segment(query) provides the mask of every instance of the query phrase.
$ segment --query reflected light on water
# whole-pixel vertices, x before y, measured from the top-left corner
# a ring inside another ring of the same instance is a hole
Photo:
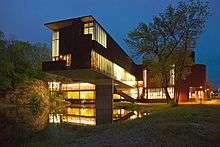
[[[49,117],[49,122],[52,123],[66,123],[87,125],[95,125],[96,123],[96,117],[95,119],[96,110],[93,108],[76,108],[69,107],[65,108],[64,114],[50,114]]]
[[[65,116],[61,114],[50,114],[49,117],[49,122],[52,123],[64,123],[71,124],[69,123],[73,124],[78,125],[76,124],[89,125],[94,125],[96,124],[96,120],[95,117],[91,117],[77,116],[65,115]]]
[[[64,111],[61,112],[63,113],[53,113],[49,114],[49,123],[58,124],[80,125],[96,125],[97,120],[104,119],[105,119],[105,117],[100,118],[97,116],[96,115],[97,111],[98,111],[102,114],[102,110],[95,110],[97,109],[94,107],[87,107],[83,105],[81,106],[83,107],[76,107],[72,106],[70,107],[66,107]],[[120,108],[113,108],[115,109],[106,110],[111,112],[106,114],[106,115],[110,115],[110,118],[112,118],[112,121],[123,121],[131,119],[135,119],[143,116],[147,114],[144,113],[141,113],[137,111],[133,111]],[[105,116],[108,118],[109,118],[109,116]]]

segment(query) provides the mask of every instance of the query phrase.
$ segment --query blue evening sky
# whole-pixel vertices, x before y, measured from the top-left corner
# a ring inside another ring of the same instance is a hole
[[[153,16],[158,14],[162,10],[171,2],[175,4],[179,1],[177,0],[0,0],[0,30],[6,33],[9,38],[14,38],[27,41],[47,43],[50,47],[50,41],[51,33],[43,24],[47,22],[87,15],[93,15],[119,44],[125,51],[130,51],[123,40],[126,36],[127,32],[131,30],[138,25],[139,22],[150,22]],[[219,36],[220,32],[220,0],[209,0],[212,11],[212,15],[209,19],[206,26],[206,31],[201,36],[198,42],[196,50],[196,62],[208,65],[207,66],[208,78],[211,83],[214,83],[215,87],[220,87],[220,38]]]

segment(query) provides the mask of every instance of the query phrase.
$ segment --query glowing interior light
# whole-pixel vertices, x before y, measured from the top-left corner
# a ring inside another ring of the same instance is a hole
[[[147,88],[147,70],[145,70],[147,69],[143,70],[143,77],[144,83],[144,87]]]
[[[48,82],[48,86],[51,92],[52,91],[59,91],[60,90],[60,86],[61,82]]]
[[[130,73],[120,66],[112,62],[106,58],[92,50],[91,55],[91,66],[92,68],[101,72],[111,77],[112,78],[124,83],[132,87],[135,87],[137,83],[136,82],[136,77]]]
[[[52,35],[52,58],[55,60],[54,58],[58,56],[59,56],[59,31],[54,31]]]
[[[98,24],[93,22],[88,22],[90,23],[85,23],[84,26],[84,34],[91,34],[92,36],[92,40],[95,40],[100,44],[106,48],[107,48],[107,36],[105,32]]]

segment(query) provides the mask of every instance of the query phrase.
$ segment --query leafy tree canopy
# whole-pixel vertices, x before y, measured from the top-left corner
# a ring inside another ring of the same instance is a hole
[[[16,85],[23,82],[27,79],[35,78],[39,79],[43,78],[44,74],[42,71],[41,66],[43,61],[47,60],[49,58],[48,51],[46,44],[37,43],[33,43],[16,40],[7,40],[4,35],[4,33],[0,31],[0,91],[7,91],[7,90],[15,88]]]
[[[198,38],[201,33],[204,29],[206,20],[207,20],[209,14],[209,10],[208,3],[203,1],[195,0],[191,0],[189,1],[183,1],[179,2],[177,6],[170,5],[162,12],[157,16],[154,17],[152,22],[148,23],[140,23],[134,30],[129,32],[126,40],[125,40],[129,47],[133,49],[136,56],[143,57],[144,63],[148,68],[149,70],[153,72],[156,77],[159,77],[160,84],[164,87],[165,93],[168,100],[170,99],[168,92],[167,87],[171,84],[169,80],[170,76],[170,71],[175,68],[175,86],[178,85],[180,80],[184,78],[188,67],[193,64],[192,52],[195,47]]]

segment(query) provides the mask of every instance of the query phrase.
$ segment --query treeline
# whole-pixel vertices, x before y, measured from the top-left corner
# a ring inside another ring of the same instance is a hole
[[[8,91],[11,90],[15,89],[16,86],[28,80],[35,79],[43,79],[45,75],[42,71],[42,70],[41,66],[43,61],[48,60],[49,58],[48,48],[46,44],[38,43],[32,43],[24,41],[16,40],[7,40],[3,32],[0,31],[0,95],[2,95]]]

